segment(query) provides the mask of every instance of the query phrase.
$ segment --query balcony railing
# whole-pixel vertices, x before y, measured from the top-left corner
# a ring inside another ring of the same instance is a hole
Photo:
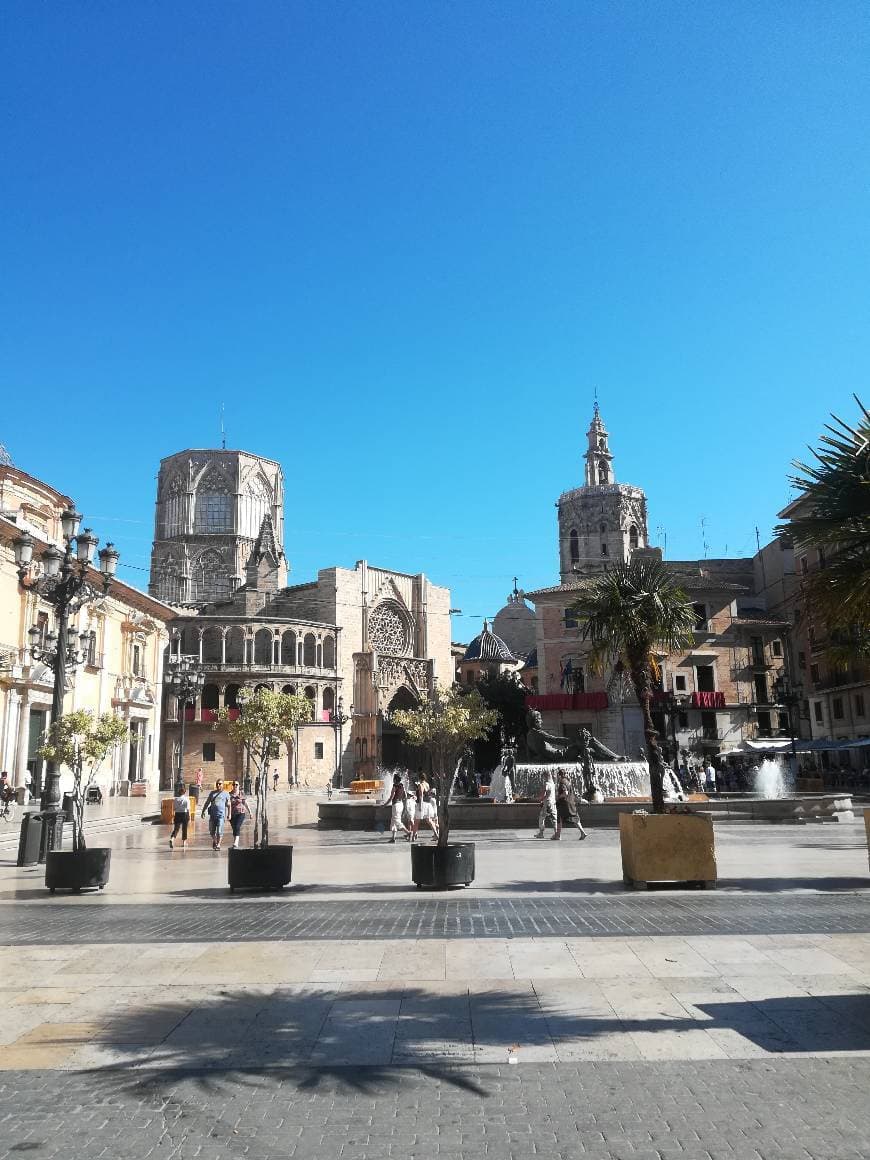
[[[202,665],[207,675],[211,673],[268,673],[282,675],[292,675],[316,677],[325,675],[337,675],[336,667],[302,665],[286,663],[262,662],[246,662],[236,661],[218,662],[203,660]]]

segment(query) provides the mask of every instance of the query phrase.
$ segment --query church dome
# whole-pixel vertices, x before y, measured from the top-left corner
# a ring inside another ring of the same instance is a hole
[[[509,649],[516,658],[522,659],[528,656],[536,646],[535,613],[526,603],[523,593],[515,590],[508,598],[508,602],[496,615],[493,622],[493,632],[506,643]]]
[[[517,658],[512,654],[506,643],[489,628],[489,623],[485,619],[483,631],[470,642],[463,657],[463,661],[476,661],[502,663],[516,663]]]

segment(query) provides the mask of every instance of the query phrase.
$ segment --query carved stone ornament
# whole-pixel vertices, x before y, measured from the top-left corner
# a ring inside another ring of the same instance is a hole
[[[392,656],[405,656],[410,650],[410,632],[407,620],[398,607],[391,602],[386,602],[377,606],[371,613],[368,620],[368,635],[371,645],[375,652]]]

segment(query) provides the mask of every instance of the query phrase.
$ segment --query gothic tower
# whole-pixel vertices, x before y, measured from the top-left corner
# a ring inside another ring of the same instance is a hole
[[[585,453],[585,482],[583,486],[564,492],[557,503],[558,514],[561,581],[566,582],[572,575],[600,572],[613,563],[627,561],[634,549],[648,547],[646,496],[642,489],[615,481],[608,434],[596,403],[587,436],[587,449]]]
[[[198,605],[229,599],[237,587],[269,572],[268,588],[272,589],[286,585],[286,562],[283,551],[283,476],[278,463],[238,450],[186,450],[162,459],[158,473],[154,536],[148,593],[172,604]]]

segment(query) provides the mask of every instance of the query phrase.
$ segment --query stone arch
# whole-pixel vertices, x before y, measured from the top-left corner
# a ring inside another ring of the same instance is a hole
[[[297,649],[296,633],[291,629],[286,629],[281,636],[280,655],[280,662],[282,665],[295,667],[296,663]]]
[[[246,480],[243,486],[239,525],[239,534],[255,539],[259,533],[264,516],[272,511],[273,491],[268,481],[260,470],[256,469]]]
[[[236,664],[243,664],[245,659],[245,634],[242,626],[230,626],[226,631],[226,659],[227,663]]]
[[[274,635],[271,629],[263,627],[257,630],[254,639],[254,664],[261,666],[271,665],[273,662],[273,649]]]
[[[281,692],[286,695],[295,695],[297,690],[295,685],[287,684],[282,687]]]
[[[229,709],[234,709],[238,708],[238,694],[241,687],[237,684],[228,684],[225,689],[224,696],[224,706]]]
[[[182,631],[182,653],[185,655],[198,657],[200,648],[200,629],[194,625],[186,625]]]
[[[303,645],[303,656],[302,663],[307,667],[316,667],[316,639],[313,633],[307,633],[304,638]]]
[[[333,669],[336,667],[335,637],[327,635],[324,639],[323,644],[323,667]]]
[[[218,685],[214,683],[207,683],[202,687],[201,702],[202,710],[208,710],[217,711],[220,706],[220,695]]]
[[[223,634],[221,629],[215,626],[211,626],[204,629],[202,641],[202,658],[204,663],[213,664],[218,664],[222,662],[222,650]]]
[[[313,686],[310,685],[305,687],[304,694],[310,701],[312,706],[312,720],[316,720],[317,708],[317,689]]]
[[[628,532],[629,548],[633,550],[638,548],[639,544],[638,528],[635,524],[631,524]]]
[[[193,567],[193,600],[198,603],[205,603],[228,599],[231,593],[230,571],[220,553],[214,549],[208,548],[197,557]]]
[[[162,538],[171,538],[186,533],[187,479],[183,473],[175,471],[164,477],[162,490],[161,517],[160,521],[162,532]]]
[[[335,690],[330,686],[328,686],[323,689],[322,698],[322,709],[331,713],[335,710]]]
[[[197,482],[194,495],[194,532],[198,534],[221,533],[231,533],[233,529],[233,502],[235,490],[233,483],[226,476],[219,466],[211,463],[204,471]]]

